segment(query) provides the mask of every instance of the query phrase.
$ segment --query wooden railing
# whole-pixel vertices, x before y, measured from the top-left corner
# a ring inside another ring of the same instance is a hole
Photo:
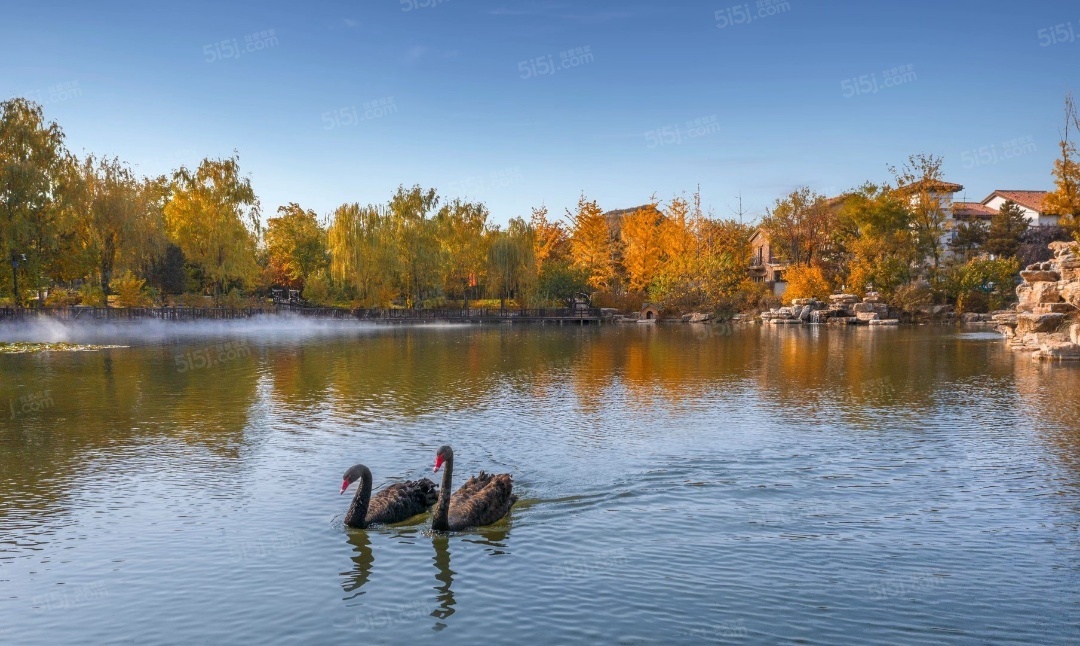
[[[70,321],[115,321],[160,320],[182,321],[247,319],[257,316],[288,314],[324,319],[355,319],[367,321],[401,322],[412,321],[511,321],[598,321],[601,317],[600,308],[561,308],[499,309],[478,308],[460,309],[351,309],[323,307],[307,307],[296,305],[282,305],[273,307],[246,309],[171,307],[149,308],[120,308],[76,307],[35,309],[15,308],[0,308],[0,321],[23,320],[42,318]]]

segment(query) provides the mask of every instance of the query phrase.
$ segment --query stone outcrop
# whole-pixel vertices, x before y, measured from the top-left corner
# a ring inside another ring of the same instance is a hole
[[[836,324],[840,325],[861,324],[891,325],[898,324],[899,320],[889,317],[889,309],[876,292],[870,292],[861,300],[854,294],[835,294],[830,296],[828,304],[814,299],[794,299],[791,306],[778,308],[761,313],[760,317],[763,322],[774,324]]]
[[[1080,242],[1052,242],[1049,247],[1055,256],[1053,260],[1030,265],[1021,272],[1022,283],[1016,290],[1019,301],[1014,311],[995,314],[993,319],[1013,350],[1030,351],[1034,359],[1080,360],[1080,290]]]

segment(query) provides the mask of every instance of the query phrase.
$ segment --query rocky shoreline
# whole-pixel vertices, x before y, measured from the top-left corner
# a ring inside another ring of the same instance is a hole
[[[1016,290],[1019,301],[1014,311],[998,314],[993,317],[998,329],[1008,340],[1009,347],[1015,351],[1030,352],[1033,359],[1080,360],[1080,247],[1079,242],[1053,242],[1048,247],[1055,253],[1052,260],[1030,265],[1020,274],[1023,281]]]

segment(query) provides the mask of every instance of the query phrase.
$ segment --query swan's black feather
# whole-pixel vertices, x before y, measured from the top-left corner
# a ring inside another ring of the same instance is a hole
[[[376,494],[370,501],[365,519],[366,524],[392,524],[404,521],[412,517],[425,512],[434,504],[437,498],[437,486],[430,480],[425,478],[417,481],[408,481],[387,486]]]
[[[483,526],[493,524],[506,515],[518,498],[512,494],[512,477],[508,474],[490,475],[481,471],[477,476],[471,478],[456,492],[451,496],[448,517],[448,523],[451,531],[459,531],[466,528]]]

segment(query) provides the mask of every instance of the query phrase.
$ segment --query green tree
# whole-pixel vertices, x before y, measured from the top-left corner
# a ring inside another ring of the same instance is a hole
[[[408,308],[419,306],[426,295],[437,289],[440,248],[434,222],[430,214],[438,206],[439,198],[435,189],[424,190],[417,185],[408,190],[401,185],[389,203],[386,223],[389,229],[394,254],[393,273],[398,291]]]
[[[469,292],[479,285],[487,258],[486,240],[488,210],[483,204],[463,201],[456,199],[441,208],[435,218],[435,223],[440,250],[441,278],[444,293],[450,296],[463,296],[467,309]]]
[[[170,198],[165,207],[166,226],[169,237],[179,245],[188,261],[196,265],[202,275],[205,287],[213,286],[217,294],[227,293],[231,286],[244,286],[252,283],[257,275],[256,248],[260,231],[259,204],[248,178],[240,176],[238,160],[235,156],[227,159],[204,159],[194,172],[183,166],[173,174]]]
[[[588,291],[590,275],[588,271],[575,265],[567,258],[546,261],[539,273],[537,289],[540,300],[546,303],[554,301],[560,302],[568,307],[573,305],[574,299],[577,295]]]
[[[962,222],[955,228],[954,235],[949,244],[954,253],[967,260],[973,252],[981,247],[986,243],[988,234],[987,226],[976,220]]]
[[[305,282],[327,267],[328,263],[327,238],[326,231],[319,225],[315,211],[305,210],[295,202],[278,208],[278,217],[268,219],[265,238],[271,272],[276,282],[299,289],[303,289]]]
[[[330,254],[330,276],[354,296],[362,306],[388,306],[396,295],[391,276],[395,260],[392,249],[391,233],[384,208],[376,205],[361,206],[356,203],[340,205],[332,214],[328,235],[328,247]]]
[[[1028,221],[1020,207],[1008,199],[992,217],[984,246],[985,251],[1000,258],[1015,258],[1021,245],[1021,239],[1028,226]]]
[[[977,258],[965,263],[952,266],[945,271],[941,280],[941,288],[947,298],[955,301],[958,311],[968,311],[990,309],[1000,309],[1013,293],[1015,278],[1019,270],[1019,263],[1013,256],[994,259]]]
[[[19,273],[26,279],[19,287],[35,287],[40,292],[46,285],[45,271],[56,257],[61,247],[61,233],[71,225],[63,220],[66,212],[63,192],[75,176],[72,160],[64,146],[64,133],[55,122],[46,123],[40,106],[20,97],[0,103],[0,257],[6,266],[13,254],[25,255],[27,259],[19,264]],[[21,294],[14,293],[16,304],[21,303]]]
[[[862,295],[871,286],[888,297],[896,288],[913,280],[918,274],[924,258],[912,220],[913,215],[907,204],[906,199],[886,185],[880,186],[868,182],[847,195],[839,211],[835,237],[836,245],[843,248],[848,258],[847,273],[839,278],[849,291]]]
[[[490,293],[498,297],[504,309],[509,299],[516,299],[519,305],[526,305],[533,293],[536,281],[535,234],[530,225],[520,218],[513,218],[506,230],[493,229],[488,253],[488,267],[487,272]]]

